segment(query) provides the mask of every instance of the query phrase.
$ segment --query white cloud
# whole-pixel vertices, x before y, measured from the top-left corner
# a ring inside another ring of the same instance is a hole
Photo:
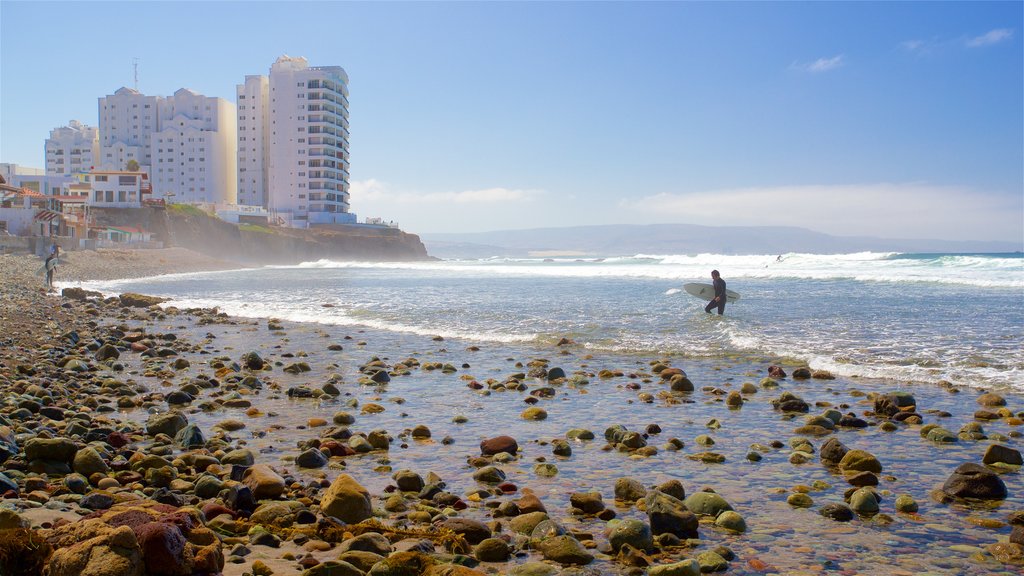
[[[844,65],[844,55],[840,54],[830,58],[820,58],[810,63],[795,63],[791,66],[796,69],[812,73],[820,73],[836,69]]]
[[[994,29],[982,35],[970,38],[966,42],[966,46],[973,48],[992,45],[1010,40],[1015,32],[1011,29],[999,28],[1001,29]]]
[[[620,208],[647,217],[650,222],[684,222],[707,225],[729,225],[796,226],[836,235],[862,235],[892,238],[989,239],[1018,239],[1022,233],[1022,201],[1006,195],[986,194],[959,187],[918,184],[877,183],[864,185],[825,185],[731,189],[682,194],[664,193],[622,203]]]
[[[518,202],[530,202],[543,192],[536,190],[512,189],[500,187],[473,190],[433,192],[399,191],[394,190],[386,183],[371,178],[366,180],[350,182],[350,191],[353,199],[357,199],[406,205],[447,203],[464,204],[488,204]]]

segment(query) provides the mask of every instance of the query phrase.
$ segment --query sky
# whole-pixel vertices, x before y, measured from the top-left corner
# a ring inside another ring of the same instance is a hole
[[[1024,241],[1024,3],[1020,2],[677,2],[412,2],[27,2],[0,0],[0,161],[42,168],[48,131],[74,119],[96,126],[98,98],[133,84],[133,60],[138,60],[138,89],[148,95],[168,95],[183,87],[235,102],[235,87],[246,75],[264,74],[279,55],[304,56],[313,66],[341,65],[350,77],[351,208],[361,217],[382,217],[413,233],[482,231],[582,225],[666,223],[797,226],[841,236]]]

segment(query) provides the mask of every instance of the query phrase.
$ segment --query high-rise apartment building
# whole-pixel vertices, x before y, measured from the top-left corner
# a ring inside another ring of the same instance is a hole
[[[141,170],[148,172],[151,165],[150,138],[159,128],[159,107],[163,98],[155,96],[145,96],[136,90],[122,87],[113,94],[99,98],[99,131],[101,150],[100,167],[109,170],[126,170],[129,160],[136,160]]]
[[[46,165],[45,170],[47,176],[68,176],[87,172],[99,165],[100,155],[99,133],[96,127],[86,126],[76,120],[71,120],[68,125],[51,130],[50,136],[45,143],[45,157]]]
[[[268,132],[269,124],[269,80],[266,76],[252,75],[246,76],[245,83],[237,86],[236,92],[237,102],[237,128],[238,204],[267,207],[268,177],[266,167],[269,143]]]
[[[178,203],[236,203],[237,187],[235,177],[236,150],[234,145],[236,115],[235,106],[223,98],[207,97],[183,88],[161,102],[159,109],[159,129],[150,136],[150,145],[152,164],[149,171],[155,198],[164,197]]]
[[[252,155],[262,154],[262,170],[266,175],[266,206],[272,213],[288,220],[293,226],[304,227],[313,224],[352,223],[356,215],[349,213],[349,161],[348,80],[346,72],[339,66],[311,67],[305,58],[282,56],[271,66],[265,96],[250,100],[250,94],[264,94],[262,81],[250,75],[244,84],[238,86],[238,96],[245,96],[245,110],[239,109],[239,138],[247,138],[239,141],[239,177],[251,186],[260,179],[249,171],[260,164],[252,162]],[[248,189],[244,189],[243,200],[250,197]],[[259,196],[254,186],[252,197]]]
[[[135,90],[123,87],[111,95],[99,99],[100,169],[117,171],[128,169],[131,159],[138,163],[138,170],[149,174],[154,197],[185,203],[235,203],[237,198],[235,133],[236,114],[233,103],[221,98],[207,97],[186,89],[180,89],[171,97],[146,96]]]

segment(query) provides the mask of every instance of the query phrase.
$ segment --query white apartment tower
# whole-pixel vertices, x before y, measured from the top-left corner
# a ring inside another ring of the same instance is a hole
[[[45,171],[47,176],[68,176],[87,172],[94,168],[99,166],[100,154],[99,133],[97,128],[84,125],[76,120],[71,120],[68,125],[51,130],[50,136],[45,143],[46,166]]]
[[[183,88],[161,102],[159,109],[159,130],[152,134],[150,146],[152,162],[149,171],[155,198],[163,197],[177,203],[207,203],[234,204],[237,198],[235,133],[236,112],[233,104],[222,98],[207,97]]]
[[[146,96],[133,89],[122,87],[112,95],[99,98],[99,129],[101,152],[100,167],[106,170],[126,170],[128,160],[135,160],[140,165],[139,169],[148,173],[151,165],[150,138],[159,128],[159,106],[163,99],[155,96]]]
[[[99,99],[100,168],[113,171],[126,170],[130,159],[139,163],[138,170],[149,174],[154,198],[162,198],[178,203],[235,203],[237,195],[235,134],[236,114],[233,103],[221,98],[207,97],[186,89],[180,89],[171,97],[146,96],[135,90],[122,87],[113,94]]]
[[[268,111],[264,117],[262,107],[249,101],[250,92],[262,94],[262,82],[251,76],[238,88],[239,96],[246,95],[246,110],[239,110],[239,138],[246,137],[239,144],[239,168],[247,168],[238,176],[260,181],[249,173],[249,168],[259,165],[251,160],[254,149],[263,155],[262,162],[266,178],[266,207],[273,213],[285,216],[295,227],[306,227],[311,224],[350,223],[355,222],[355,215],[349,213],[349,169],[348,78],[346,72],[339,66],[310,67],[306,58],[282,56],[272,65],[267,83],[269,98],[262,98]],[[265,129],[257,129],[261,118]],[[243,131],[243,115],[248,117]]]
[[[267,207],[268,176],[266,166],[269,146],[268,129],[270,124],[268,119],[270,110],[269,101],[269,81],[267,77],[258,75],[248,75],[244,83],[236,87],[237,106],[237,127],[238,204]]]

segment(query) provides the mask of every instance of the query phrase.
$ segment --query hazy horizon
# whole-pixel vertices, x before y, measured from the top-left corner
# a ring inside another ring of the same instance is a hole
[[[37,2],[3,0],[0,11],[0,161],[41,168],[48,131],[74,119],[96,126],[98,98],[133,84],[133,59],[138,59],[138,90],[149,95],[169,95],[181,87],[232,101],[245,75],[264,74],[281,54],[306,57],[312,66],[341,65],[350,77],[352,211],[363,217],[382,217],[413,233],[474,232],[607,224],[679,223],[712,226],[794,226],[832,235],[1018,242],[1024,238],[1024,49],[1021,38],[1024,2],[864,3],[673,3]],[[130,31],[142,43],[90,40],[77,33],[38,35],[60,27],[70,30]]]

